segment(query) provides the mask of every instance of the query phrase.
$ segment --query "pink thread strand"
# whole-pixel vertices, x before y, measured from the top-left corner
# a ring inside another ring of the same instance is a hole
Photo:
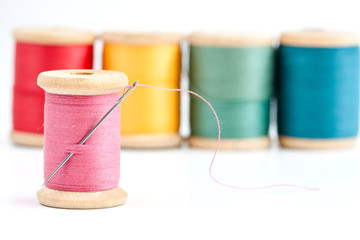
[[[209,174],[212,180],[221,185],[230,188],[244,190],[258,190],[271,188],[282,187],[286,187],[297,188],[312,191],[320,190],[318,188],[308,187],[299,185],[289,184],[277,184],[264,186],[256,187],[240,187],[231,185],[224,183],[221,182],[214,177],[212,173],[212,168],[219,148],[220,142],[220,133],[221,135],[220,123],[217,115],[214,109],[210,103],[204,98],[198,94],[192,91],[183,89],[175,89],[156,87],[149,85],[142,84],[138,84],[137,86],[142,87],[146,87],[155,89],[160,90],[168,91],[185,92],[192,94],[199,98],[207,104],[212,111],[215,117],[217,122],[218,132],[218,137],[217,144],[209,169]],[[132,85],[125,87],[128,88],[132,86]]]

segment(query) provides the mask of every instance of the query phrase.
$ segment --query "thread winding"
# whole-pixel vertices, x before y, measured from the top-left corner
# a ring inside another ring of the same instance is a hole
[[[75,154],[46,185],[46,187],[57,190],[81,192],[93,192],[112,189],[118,186],[120,173],[120,108],[115,109],[86,142],[83,146],[77,144],[96,124],[104,115],[116,102],[120,98],[120,93],[106,95],[88,96],[58,95],[45,92],[45,114],[44,121],[45,129],[44,136],[45,140],[44,147],[44,178],[46,179],[52,172],[71,151]]]
[[[274,52],[272,46],[250,47],[235,47],[205,46],[191,45],[190,50],[190,89],[200,94],[210,101],[216,111],[222,118],[222,137],[230,139],[251,138],[262,137],[268,135],[269,120],[269,108],[270,98],[272,94],[273,64]],[[203,105],[193,98],[191,98],[191,110],[190,114],[191,130],[191,135],[208,138],[217,138],[217,133],[211,125],[208,119],[212,116],[212,112]]]
[[[44,71],[59,69],[92,69],[93,49],[92,45],[46,45],[21,42],[16,42],[15,65],[15,79],[13,93],[13,129],[17,131],[40,134],[44,131],[43,125],[44,121],[44,91],[36,85],[36,80],[39,74]]]
[[[103,60],[103,69],[112,70],[118,70],[126,73],[129,79],[136,79],[145,84],[155,85],[165,88],[179,88],[180,83],[181,61],[181,53],[179,43],[154,44],[146,42],[142,44],[105,42]],[[147,89],[138,88],[122,105],[121,130],[122,135],[143,134],[156,134],[177,133],[179,128],[180,120],[180,98],[179,94],[175,94],[164,91],[155,93]],[[139,105],[143,106],[142,111],[137,110]]]
[[[278,107],[278,129],[279,135],[301,138],[318,139],[328,139],[349,138],[357,136],[358,132],[359,112],[359,49],[357,46],[341,47],[330,47],[324,48],[287,46],[283,45],[279,48]]]

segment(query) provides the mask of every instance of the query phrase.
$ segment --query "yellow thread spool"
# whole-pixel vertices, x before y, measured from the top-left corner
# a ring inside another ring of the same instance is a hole
[[[105,32],[102,37],[104,41],[103,64],[103,69],[108,70],[114,70],[125,72],[129,78],[130,82],[138,81],[143,84],[147,84],[164,88],[180,88],[181,60],[181,51],[180,44],[183,38],[182,34],[142,33],[127,33]],[[180,121],[180,94],[175,92],[159,91],[153,89],[141,88],[137,88],[122,105],[121,128],[122,139],[121,146],[129,148],[159,148],[180,146],[181,142],[181,138],[178,132]]]

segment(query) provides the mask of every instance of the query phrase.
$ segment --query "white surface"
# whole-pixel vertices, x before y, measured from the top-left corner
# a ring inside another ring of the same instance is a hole
[[[213,168],[214,176],[226,183],[241,186],[255,186],[279,183],[291,183],[321,188],[316,192],[287,188],[253,191],[244,191],[225,188],[215,183],[209,178],[208,169],[213,152],[189,149],[185,145],[181,149],[158,151],[122,151],[121,175],[120,184],[129,194],[128,202],[122,207],[99,210],[68,210],[47,208],[38,204],[35,194],[42,183],[42,150],[12,146],[7,135],[11,128],[10,122],[13,46],[10,31],[16,25],[58,25],[85,28],[99,32],[105,29],[132,30],[167,30],[189,32],[196,30],[245,30],[277,32],[287,29],[310,27],[322,27],[353,30],[357,31],[360,20],[355,0],[337,2],[306,0],[297,2],[287,1],[222,1],[218,2],[202,1],[78,1],[0,1],[0,69],[1,83],[0,154],[0,239],[71,239],[77,237],[81,239],[258,239],[344,239],[348,240],[359,239],[360,202],[359,147],[352,150],[322,151],[294,151],[279,149],[276,145],[270,150],[247,152],[220,152]],[[182,132],[187,133],[187,115],[184,110]]]
[[[0,173],[1,191],[0,196],[1,234],[21,237],[37,236],[37,239],[65,239],[65,237],[88,237],[92,239],[121,239],[284,239],[359,239],[358,225],[360,218],[360,207],[358,150],[350,150],[323,152],[313,152],[280,150],[276,147],[270,150],[255,152],[220,152],[214,167],[214,175],[226,183],[243,186],[251,186],[275,183],[293,183],[319,187],[320,191],[315,192],[286,188],[256,191],[244,191],[225,188],[214,183],[209,177],[207,171],[212,152],[188,149],[159,151],[134,151],[122,150],[121,185],[130,194],[127,203],[121,207],[98,210],[67,210],[47,208],[38,204],[35,194],[42,182],[42,151],[37,149],[14,147],[2,138],[0,150],[2,154]]]

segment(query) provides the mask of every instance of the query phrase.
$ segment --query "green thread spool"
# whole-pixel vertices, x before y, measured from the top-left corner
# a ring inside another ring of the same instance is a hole
[[[274,57],[273,38],[267,35],[251,34],[215,34],[195,33],[190,36],[190,89],[204,96],[213,106],[219,117],[221,124],[221,138],[220,149],[255,149],[266,148],[270,146],[270,140],[268,136],[270,101],[273,89]],[[191,97],[190,111],[191,136],[189,140],[190,146],[202,148],[214,148],[217,143],[217,133],[216,124],[207,106],[196,99]]]

